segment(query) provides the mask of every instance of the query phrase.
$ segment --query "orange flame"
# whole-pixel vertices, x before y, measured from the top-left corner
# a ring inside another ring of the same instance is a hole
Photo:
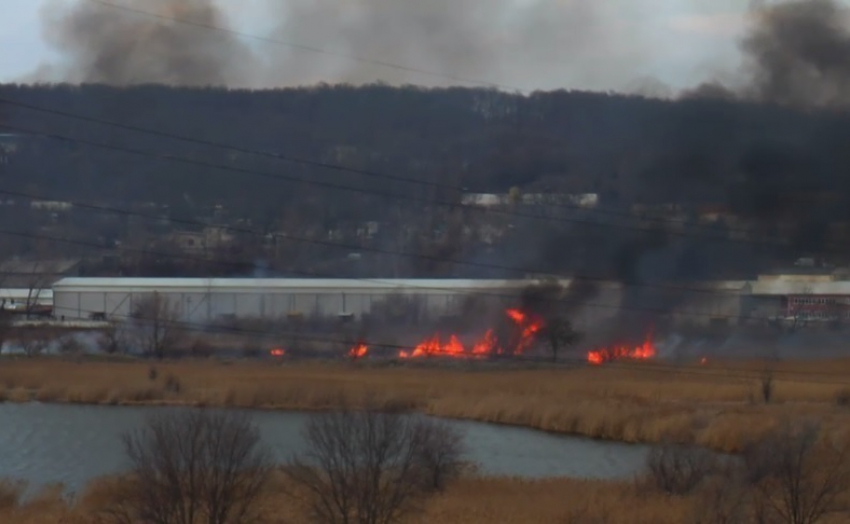
[[[501,346],[493,329],[488,329],[482,337],[467,348],[460,340],[457,335],[451,335],[445,342],[439,334],[435,334],[422,342],[411,350],[403,350],[399,352],[399,358],[405,359],[438,356],[444,356],[456,358],[485,358],[492,355],[501,355],[507,351]],[[537,335],[543,327],[543,322],[517,309],[508,309],[505,314],[516,324],[519,331],[516,342],[513,346],[512,354],[520,354],[526,351],[533,343]]]
[[[349,357],[356,359],[362,358],[368,355],[368,346],[363,343],[359,343],[351,348],[348,353]]]
[[[270,355],[273,357],[283,357],[286,353],[284,349],[279,348],[275,348],[275,349],[270,350]]]
[[[656,350],[650,334],[640,346],[632,347],[624,345],[616,346],[612,346],[588,352],[587,357],[588,362],[595,365],[599,365],[618,360],[642,360],[654,358],[656,355]]]

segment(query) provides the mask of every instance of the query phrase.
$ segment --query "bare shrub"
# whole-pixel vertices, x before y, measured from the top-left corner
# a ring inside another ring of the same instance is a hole
[[[182,390],[182,385],[179,379],[170,373],[165,380],[164,387],[165,391],[172,393],[180,393]]]
[[[241,350],[243,358],[250,359],[256,359],[262,357],[263,353],[256,343],[249,343],[244,344]]]
[[[103,514],[107,522],[126,524],[143,522],[151,524],[230,524],[256,522],[263,518],[256,502],[268,483],[273,465],[270,456],[261,444],[258,430],[244,414],[191,410],[151,417],[143,429],[124,435],[125,454],[131,465],[131,477]]]
[[[59,352],[64,355],[78,355],[84,353],[85,349],[84,345],[74,338],[73,337],[69,337],[61,340],[58,347]]]
[[[305,433],[308,449],[305,459],[295,458],[287,465],[286,474],[304,492],[313,520],[324,523],[340,523],[387,524],[398,520],[416,509],[424,498],[435,489],[441,488],[460,467],[460,439],[449,427],[424,418],[370,411],[358,412],[347,410],[335,413],[314,415],[308,423]]]
[[[144,355],[163,359],[178,345],[184,334],[183,329],[179,326],[180,316],[179,305],[171,302],[167,296],[155,292],[144,297],[135,304],[132,313],[134,328],[134,336],[140,349]]]
[[[196,338],[191,344],[189,349],[192,358],[207,359],[213,356],[215,352],[214,347],[208,342],[200,338]]]
[[[21,346],[25,355],[29,357],[35,357],[41,355],[50,344],[50,340],[46,335],[39,333],[30,333],[23,337],[20,341]]]
[[[835,394],[835,403],[840,406],[846,406],[850,405],[850,389],[846,388],[839,391]]]
[[[152,366],[149,369],[148,375],[148,379],[152,382],[157,380],[158,376],[158,371],[156,367]]]
[[[774,390],[774,375],[772,369],[766,367],[762,372],[760,378],[760,391],[761,397],[764,403],[769,403],[772,401]]]
[[[129,348],[129,338],[126,326],[119,322],[115,321],[111,321],[106,328],[102,330],[98,340],[98,345],[101,351],[110,355],[127,353]]]
[[[667,444],[652,447],[647,459],[647,468],[651,479],[658,488],[667,493],[678,495],[683,495],[689,493],[693,490],[709,476],[718,471],[719,467],[718,461],[712,453],[704,449],[698,447]]]
[[[422,471],[424,483],[423,487],[435,491],[441,491],[445,489],[446,485],[460,476],[463,466],[463,457],[465,449],[462,435],[445,422],[431,420],[426,423],[420,424],[417,429],[421,432],[422,445],[418,456],[418,466]]]
[[[0,304],[0,349],[1,351],[5,343],[10,337],[14,330],[14,324],[12,316],[9,312],[4,309],[4,305]]]
[[[15,508],[19,506],[27,487],[27,483],[20,481],[13,481],[2,479],[4,480],[0,480],[0,510],[6,510]]]
[[[693,524],[747,524],[751,522],[750,497],[749,487],[740,481],[740,477],[730,470],[728,475],[722,474],[709,479],[700,489],[694,502],[692,520]]]
[[[837,499],[850,489],[850,463],[846,444],[838,445],[821,435],[818,426],[810,425],[795,426],[787,425],[755,446],[759,451],[755,455],[762,458],[761,469],[750,473],[750,479],[758,479],[754,486],[755,494],[755,509],[758,522],[772,522],[777,521],[792,524],[811,524],[821,521],[828,513],[836,508]]]

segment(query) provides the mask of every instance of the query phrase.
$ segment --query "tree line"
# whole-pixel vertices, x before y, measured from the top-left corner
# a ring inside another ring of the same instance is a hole
[[[662,276],[666,278],[743,277],[766,265],[830,247],[829,225],[850,220],[847,140],[850,136],[850,120],[844,113],[823,111],[800,112],[776,106],[708,98],[672,101],[605,93],[558,91],[521,95],[480,88],[431,89],[383,86],[323,86],[256,91],[147,85],[131,87],[0,84],[0,123],[20,130],[15,152],[0,172],[3,190],[146,211],[162,220],[146,223],[92,211],[41,223],[19,208],[0,208],[0,221],[64,238],[120,242],[142,253],[114,270],[123,274],[220,275],[250,273],[261,258],[278,272],[372,277],[453,276],[506,277],[509,271],[461,266],[443,260],[490,261],[547,272],[594,271],[625,280],[646,280],[637,266],[646,250],[666,251],[679,262]],[[598,193],[603,210],[625,212],[635,203],[683,205],[685,235],[730,237],[730,225],[721,221],[709,232],[695,225],[699,206],[716,206],[756,227],[750,238],[788,239],[788,248],[767,249],[670,237],[666,223],[642,233],[615,227],[585,227],[581,222],[635,222],[564,208],[556,221],[474,213],[459,205],[461,192],[508,193],[515,189],[525,193]],[[237,236],[236,247],[210,255],[228,265],[168,260],[157,254],[172,249],[162,239],[185,219],[221,222],[258,233]],[[283,238],[269,244],[262,236],[275,232],[343,244],[344,248]],[[192,138],[191,142],[102,124],[112,122]],[[369,241],[356,236],[368,221],[380,224],[380,233]],[[371,249],[358,264],[345,258],[357,244]],[[34,110],[22,104],[85,116],[89,121]],[[33,241],[19,240],[13,250],[32,248]],[[485,239],[487,230],[498,232],[496,240]],[[393,252],[412,253],[414,258],[393,256]]]

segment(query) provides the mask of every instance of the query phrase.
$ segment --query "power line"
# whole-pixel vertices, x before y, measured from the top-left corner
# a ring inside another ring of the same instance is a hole
[[[197,166],[272,179],[319,186],[327,188],[400,200],[407,200],[416,203],[423,203],[415,196],[400,194],[379,192],[325,181],[306,180],[296,177],[213,163],[201,160],[166,154],[157,153],[70,137],[53,133],[49,133],[19,126],[0,124],[0,127],[47,138],[85,145],[147,157]],[[619,228],[644,233],[648,230],[642,227],[623,224],[612,224],[572,218],[556,217],[549,217],[499,210],[485,210],[472,206],[446,201],[432,200],[427,203],[454,209],[470,209],[484,213],[505,215],[511,217],[519,217],[579,225],[584,227]],[[763,244],[773,247],[779,247],[770,243],[716,237],[712,240],[736,242],[751,245]],[[710,237],[697,237],[681,231],[668,231],[664,233],[690,238],[713,239]]]
[[[532,274],[545,274],[540,268],[527,268],[506,266],[495,264],[450,259],[443,257],[398,251],[367,246],[362,246],[295,236],[290,234],[274,233],[272,237],[292,241],[332,248],[371,252],[379,254],[447,263],[484,269],[514,272],[521,275]],[[147,219],[153,221],[159,220],[159,217],[131,210],[92,204],[71,200],[67,202],[74,207],[100,213]],[[721,291],[699,287],[689,287],[658,284],[638,284],[620,283],[624,287],[630,287],[660,289],[667,291],[698,293],[717,295],[735,295],[734,291]],[[221,231],[256,236],[264,239],[268,237],[258,231],[232,226],[217,226]],[[32,200],[48,200],[48,196],[0,189],[0,194]],[[570,279],[601,284],[611,284],[611,279],[581,275],[572,275]],[[170,222],[187,226],[207,227],[203,221],[174,218]]]
[[[380,179],[442,189],[459,193],[463,192],[463,187],[427,180],[422,180],[336,164],[300,158],[267,151],[262,151],[168,132],[79,114],[0,97],[1,103],[43,113],[117,128],[190,143],[274,159],[305,166],[327,169]],[[632,214],[603,209],[587,208],[582,206],[563,203],[544,204],[547,208],[564,209],[593,214],[681,227],[682,221],[649,216],[636,217]],[[703,230],[710,234],[706,236],[699,235],[699,238],[722,242],[739,242],[753,243],[750,239],[740,239],[717,236],[710,226],[699,226],[697,230]],[[492,212],[524,218],[548,220],[558,220],[558,218],[539,215],[520,214],[515,211],[488,210]],[[766,239],[757,243],[781,248],[787,245],[774,239]],[[276,176],[282,179],[310,185],[316,182],[301,178]],[[451,206],[482,211],[478,206],[452,202]],[[752,234],[748,229],[727,227],[729,233]],[[690,233],[671,231],[667,230],[668,235],[680,233],[684,236],[698,237]],[[613,224],[599,222],[601,227],[618,227]],[[434,201],[439,205],[445,205],[445,202]],[[371,192],[362,189],[363,194]],[[693,225],[689,225],[690,229],[695,229]],[[400,198],[400,194],[393,197]]]
[[[244,267],[242,263],[203,258],[185,254],[160,252],[145,249],[120,246],[117,250],[155,256],[161,258],[170,258],[186,260],[206,264],[220,265],[226,267]],[[0,235],[36,240],[40,240],[104,250],[112,249],[98,243],[53,236],[0,229]],[[617,304],[606,304],[583,301],[578,305],[594,308],[602,309],[631,311],[663,315],[671,312],[662,308],[655,308],[639,307]],[[511,300],[517,300],[517,294],[498,293],[475,290],[465,290],[463,294]],[[458,289],[430,286],[421,286],[412,284],[405,287],[409,290],[430,291],[441,291],[452,294],[458,294]],[[685,316],[720,319],[738,319],[732,315],[720,315],[693,311],[695,312],[683,312],[678,314]],[[384,284],[392,279],[384,279],[357,277],[349,280]],[[326,275],[296,271],[290,272],[311,278],[336,278],[331,275]],[[555,302],[564,302],[559,300],[543,298],[542,301]]]

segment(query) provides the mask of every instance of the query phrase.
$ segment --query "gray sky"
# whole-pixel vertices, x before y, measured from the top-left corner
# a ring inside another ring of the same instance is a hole
[[[551,88],[558,84],[568,88],[587,89],[622,89],[651,77],[675,88],[686,87],[706,79],[715,78],[735,68],[738,60],[737,42],[747,25],[747,7],[752,0],[546,0],[554,3],[591,2],[599,6],[607,26],[613,29],[595,58],[603,67],[609,60],[613,67],[625,69],[613,77],[587,78],[565,72],[540,81],[542,88]],[[0,81],[6,82],[19,80],[42,64],[61,59],[43,41],[40,13],[49,0],[0,0],[4,9],[0,23]],[[267,8],[270,2],[284,4],[290,0],[218,0],[219,4],[232,14],[234,29],[252,34],[267,35],[274,24]],[[638,47],[642,49],[642,59],[632,67],[624,67],[622,56],[616,54],[633,52]],[[311,41],[309,34],[298,34],[291,41],[309,46],[326,47],[323,41]],[[510,60],[510,52],[506,49],[505,60]],[[409,67],[423,67],[410,62]],[[522,3],[535,0],[515,0]],[[403,2],[418,0],[397,0]]]

